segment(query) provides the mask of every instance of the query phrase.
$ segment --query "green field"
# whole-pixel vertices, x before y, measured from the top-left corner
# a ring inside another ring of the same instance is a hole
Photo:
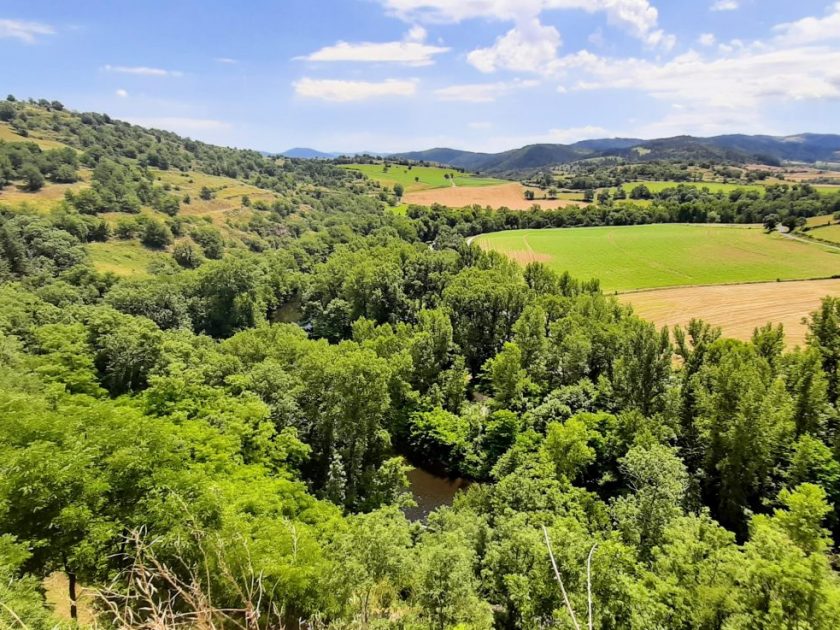
[[[577,278],[599,278],[604,289],[620,291],[659,287],[818,278],[840,273],[840,253],[820,245],[794,241],[777,234],[768,235],[759,226],[659,225],[641,226],[522,230],[485,234],[476,238],[475,242],[485,248],[499,251],[522,263],[541,261],[558,271],[568,271]]]
[[[631,190],[640,185],[644,185],[653,193],[658,193],[666,189],[676,187],[682,184],[688,186],[699,188],[697,189],[708,188],[711,193],[722,192],[727,193],[733,190],[739,189],[746,190],[754,190],[760,192],[764,191],[765,186],[758,184],[743,185],[739,184],[732,184],[716,182],[684,182],[662,181],[640,181],[626,183],[621,186],[628,194]]]
[[[673,188],[681,184],[698,188],[699,189],[706,188],[713,193],[719,192],[728,193],[736,189],[747,190],[752,190],[762,193],[769,183],[765,184],[738,184],[715,182],[684,182],[662,181],[639,181],[624,183],[622,187],[628,194],[634,188],[643,184],[653,193],[658,193],[668,188]],[[828,194],[836,192],[840,192],[840,187],[825,185],[814,185],[813,187],[822,194]],[[771,182],[774,183],[786,183],[794,186],[797,182]]]
[[[457,186],[473,187],[478,186],[485,186],[510,183],[504,180],[480,177],[467,173],[461,173],[453,169],[434,167],[414,166],[410,167],[392,164],[385,173],[383,164],[348,164],[341,167],[362,172],[369,178],[389,188],[398,183],[402,184],[407,192],[452,186],[452,181]],[[451,175],[455,179],[446,179],[445,174]]]
[[[840,244],[840,224],[835,223],[829,226],[814,228],[807,232],[807,236]]]
[[[99,272],[111,272],[124,277],[144,277],[149,275],[148,269],[150,264],[165,254],[147,248],[135,241],[129,241],[109,240],[111,241],[90,243],[87,247],[94,266]]]

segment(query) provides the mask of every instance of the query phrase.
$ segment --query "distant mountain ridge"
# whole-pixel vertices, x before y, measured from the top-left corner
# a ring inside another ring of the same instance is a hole
[[[340,156],[340,154],[323,152],[314,149],[303,147],[297,147],[281,152],[281,156],[290,158],[313,159],[332,159]]]
[[[392,154],[392,158],[440,163],[469,170],[497,174],[530,171],[585,159],[614,157],[635,161],[648,161],[666,159],[727,161],[737,163],[757,162],[767,164],[777,164],[785,161],[806,162],[840,162],[840,134],[805,134],[789,136],[747,135],[740,134],[724,135],[706,138],[685,136],[648,140],[629,138],[593,139],[570,144],[534,144],[498,153],[482,153],[441,147],[426,150]]]

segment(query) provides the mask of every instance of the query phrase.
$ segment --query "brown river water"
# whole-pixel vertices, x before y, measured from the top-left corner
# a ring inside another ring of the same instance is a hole
[[[415,507],[405,509],[406,517],[412,521],[426,520],[429,513],[442,506],[451,505],[457,491],[466,488],[471,482],[461,478],[452,479],[435,475],[420,468],[415,468],[407,473],[410,484],[410,489],[412,496],[417,504]]]

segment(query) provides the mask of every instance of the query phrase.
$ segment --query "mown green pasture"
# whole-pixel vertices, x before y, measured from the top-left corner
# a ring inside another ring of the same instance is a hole
[[[840,253],[817,243],[804,243],[788,239],[778,234],[767,234],[758,226],[724,226],[659,224],[655,225],[508,231],[481,235],[474,241],[484,248],[499,251],[524,264],[539,260],[557,271],[568,271],[577,278],[600,278],[603,289],[619,291],[671,286],[687,286],[829,277],[840,272]]]
[[[454,185],[469,187],[497,185],[510,182],[493,178],[480,177],[467,173],[461,173],[454,169],[449,168],[418,166],[403,166],[390,163],[386,171],[384,164],[348,164],[341,167],[361,172],[371,179],[386,187],[390,188],[399,183],[403,185],[405,192],[410,192],[429,189],[446,187]],[[446,174],[451,175],[450,179],[445,178]]]

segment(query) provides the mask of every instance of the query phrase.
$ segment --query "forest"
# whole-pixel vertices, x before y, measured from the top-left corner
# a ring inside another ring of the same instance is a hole
[[[710,193],[676,186],[647,206],[596,205],[589,209],[519,212],[411,207],[405,217],[392,212],[363,177],[322,161],[274,159],[249,150],[222,149],[93,114],[68,113],[60,103],[7,101],[0,117],[28,135],[47,128],[73,152],[0,142],[0,173],[23,187],[34,173],[54,182],[90,168],[92,187],[61,200],[50,212],[0,205],[0,626],[36,629],[85,625],[55,616],[45,597],[44,580],[57,571],[66,575],[72,616],[93,615],[100,627],[507,629],[555,628],[830,629],[840,627],[840,588],[835,555],[840,526],[840,298],[826,297],[810,318],[807,346],[789,350],[781,327],[760,326],[748,342],[723,338],[719,330],[699,320],[672,330],[658,329],[601,291],[597,280],[555,273],[539,262],[522,267],[467,242],[465,236],[500,229],[627,222],[760,222],[769,214],[804,217],[839,211],[838,200],[799,185],[770,187],[764,195]],[[229,176],[280,195],[239,225],[243,242],[233,243],[215,228],[185,220],[183,198],[150,178],[151,167]],[[90,242],[131,237],[161,249],[187,233],[196,245],[175,245],[146,277],[127,278],[96,270],[90,259]],[[412,465],[473,482],[452,503],[417,522],[402,511],[413,501],[406,474]],[[102,214],[118,212],[136,228],[120,236]]]

